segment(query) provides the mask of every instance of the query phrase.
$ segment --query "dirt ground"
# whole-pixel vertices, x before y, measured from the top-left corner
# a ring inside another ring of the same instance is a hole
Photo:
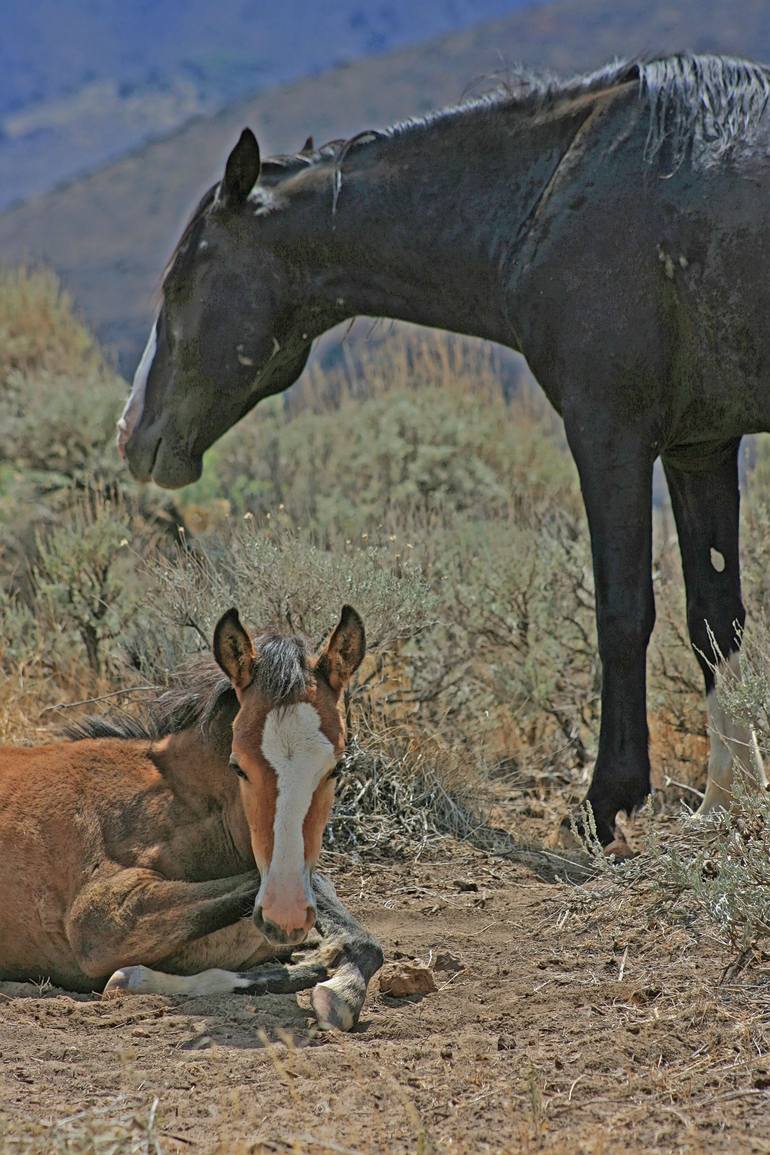
[[[580,888],[543,882],[523,867],[456,845],[437,848],[431,862],[354,867],[336,878],[339,893],[381,938],[389,960],[418,958],[430,964],[449,951],[461,969],[436,970],[437,992],[400,1001],[381,995],[374,983],[358,1029],[348,1035],[320,1034],[313,1028],[306,997],[124,998],[108,1001],[22,984],[0,984],[0,1150],[7,1152],[289,1152],[322,1155],[392,1152],[770,1152],[770,1066],[766,1030],[770,1004],[768,975],[756,974],[735,986],[719,980],[729,959],[715,941],[658,922],[651,908],[639,907],[632,893],[602,907],[580,901]]]

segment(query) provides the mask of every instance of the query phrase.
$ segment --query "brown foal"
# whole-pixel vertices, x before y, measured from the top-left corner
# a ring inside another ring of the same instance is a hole
[[[70,989],[169,993],[286,992],[312,987],[313,1006],[321,1026],[348,1029],[358,1020],[368,981],[382,963],[382,949],[341,904],[329,882],[314,873],[333,798],[335,773],[346,741],[342,691],[366,652],[364,627],[357,613],[347,605],[329,640],[312,656],[301,638],[266,634],[253,642],[233,609],[224,615],[214,631],[214,658],[196,661],[147,710],[145,721],[90,719],[70,730],[70,739],[34,748],[0,748],[0,978],[51,980]],[[316,923],[321,934],[320,950],[300,964],[254,967],[268,959],[287,958]]]

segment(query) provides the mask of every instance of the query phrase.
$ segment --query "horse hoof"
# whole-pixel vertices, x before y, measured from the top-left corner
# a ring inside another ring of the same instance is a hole
[[[350,1031],[355,1024],[355,1018],[351,1009],[343,997],[327,983],[320,983],[313,988],[311,994],[311,1000],[320,1030]]]
[[[604,853],[608,858],[612,858],[617,861],[629,859],[637,856],[637,852],[633,850],[624,837],[616,837],[613,841],[604,848]]]
[[[150,981],[151,971],[143,965],[125,967],[114,972],[104,988],[103,997],[111,997],[125,993],[144,993],[151,990]]]

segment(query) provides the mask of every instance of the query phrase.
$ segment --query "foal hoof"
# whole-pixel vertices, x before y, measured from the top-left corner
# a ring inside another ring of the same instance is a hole
[[[107,998],[126,993],[145,993],[151,990],[150,979],[152,973],[148,968],[139,965],[125,967],[114,972],[103,990],[103,997]]]
[[[343,997],[327,982],[315,985],[311,993],[311,1001],[320,1030],[350,1031],[355,1024],[355,1017],[350,1007]]]

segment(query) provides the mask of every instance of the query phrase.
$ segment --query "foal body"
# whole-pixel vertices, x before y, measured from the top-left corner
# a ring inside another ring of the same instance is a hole
[[[153,743],[147,740],[93,739],[25,749],[3,748],[0,802],[0,890],[0,973],[5,977],[48,976],[60,986],[91,991],[122,965],[162,963],[168,970],[200,970],[208,966],[248,967],[276,953],[250,920],[249,940],[238,946],[244,957],[232,956],[233,934],[253,905],[259,882],[234,775],[202,745],[198,734],[185,731]]]
[[[280,934],[253,914],[264,876],[255,864],[253,835],[230,759],[235,697],[224,693],[203,727],[199,718],[179,731],[156,737],[150,725],[144,737],[95,737],[37,747],[0,749],[0,979],[50,979],[65,988],[212,993],[230,990],[285,991],[303,989],[325,980],[314,992],[314,1007],[323,1026],[350,1027],[358,1016],[369,978],[382,963],[382,950],[342,906],[328,881],[312,879],[313,898],[323,939],[320,954],[308,965],[269,968],[251,975],[242,973],[270,958],[287,957],[300,938]],[[136,723],[114,725],[95,719],[81,728],[98,734],[142,731]],[[236,974],[207,974],[185,982],[167,976],[194,976],[215,967]]]

